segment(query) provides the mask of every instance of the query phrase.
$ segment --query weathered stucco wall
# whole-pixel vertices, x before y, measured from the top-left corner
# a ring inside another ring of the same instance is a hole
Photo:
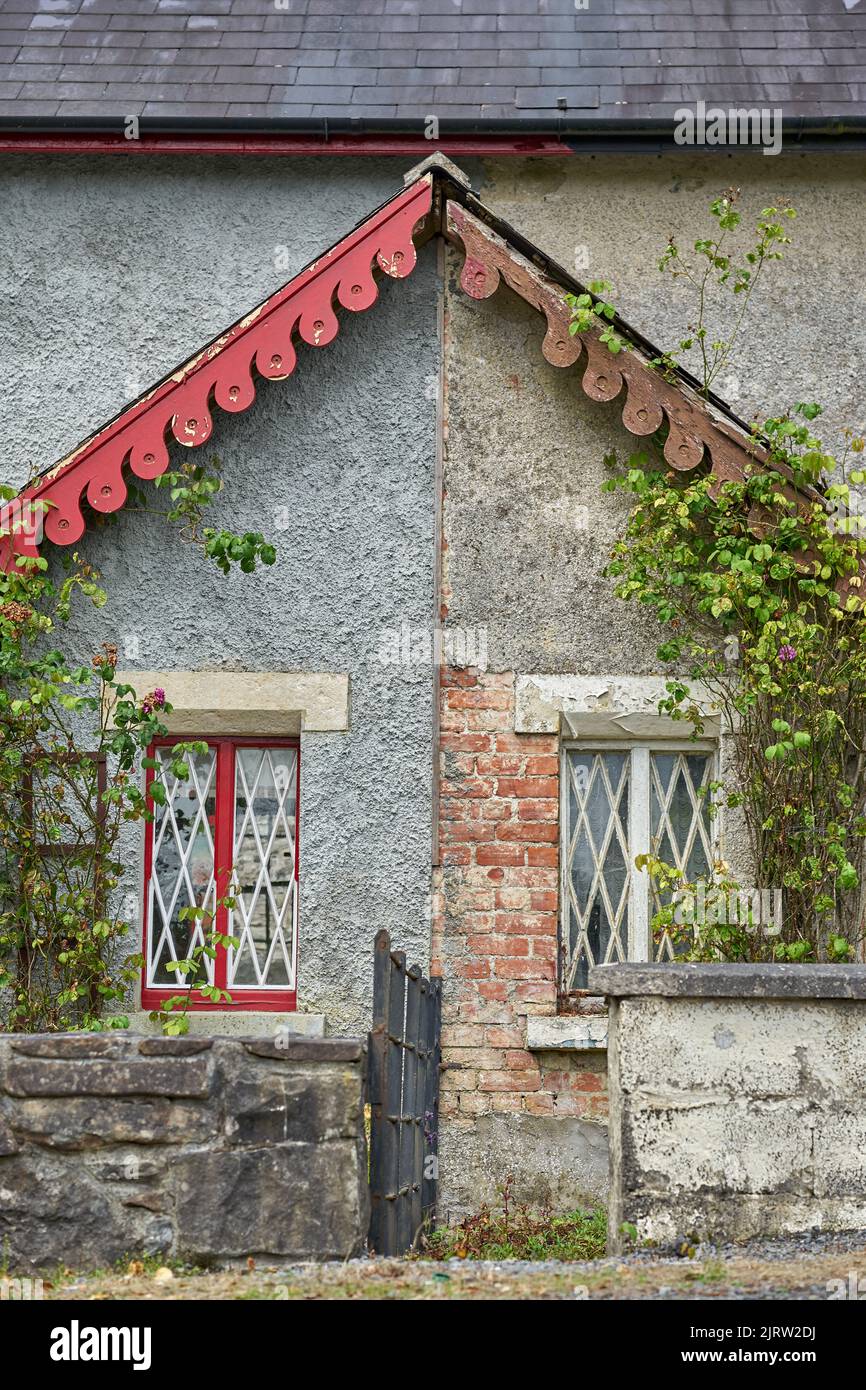
[[[359,1031],[370,1024],[373,935],[384,926],[412,959],[426,965],[429,949],[432,735],[430,666],[382,664],[384,638],[402,619],[429,627],[433,601],[433,479],[436,407],[428,385],[437,375],[436,261],[429,247],[407,281],[383,283],[379,302],[361,316],[344,315],[340,336],[327,349],[301,351],[295,375],[286,383],[264,384],[251,411],[233,418],[216,411],[211,455],[222,460],[226,488],[212,514],[213,524],[264,532],[278,546],[277,564],[252,576],[224,575],[160,522],[127,513],[87,536],[85,553],[101,572],[110,599],[104,611],[82,615],[75,627],[85,653],[106,639],[118,642],[124,669],[332,671],[350,676],[350,730],[302,735],[299,1008],[325,1014],[331,1031]],[[2,406],[6,477],[20,478],[29,459],[47,465],[132,396],[285,280],[399,187],[404,162],[108,160],[6,162],[0,168],[6,303],[0,355],[13,369]],[[141,838],[128,840],[129,890],[140,897]]]
[[[747,421],[756,411],[768,416],[798,400],[818,400],[827,407],[826,436],[842,424],[862,423],[862,374],[866,350],[866,287],[861,276],[866,244],[862,207],[866,160],[862,155],[804,154],[786,150],[776,158],[753,153],[731,155],[715,153],[641,157],[583,154],[566,159],[488,160],[483,165],[482,195],[505,218],[572,272],[577,251],[582,255],[578,280],[609,279],[614,285],[614,301],[626,319],[663,349],[676,345],[690,319],[693,303],[684,286],[675,286],[655,268],[671,233],[687,248],[713,224],[707,210],[712,198],[730,187],[741,189],[739,206],[750,226],[762,208],[790,203],[799,213],[790,230],[795,242],[757,290],[749,314],[750,324],[736,354],[740,369],[724,372],[718,390]]]
[[[640,607],[619,604],[602,572],[629,510],[627,497],[600,492],[609,450],[626,457],[640,446],[621,424],[621,404],[597,405],[582,394],[578,368],[556,369],[542,358],[543,320],[505,286],[479,304],[459,289],[460,255],[449,250],[446,280],[446,410],[444,599],[450,625],[485,631],[489,670],[463,688],[442,690],[441,833],[443,850],[435,944],[447,978],[443,1007],[442,1201],[449,1213],[475,1208],[511,1170],[523,1196],[569,1203],[601,1193],[598,1158],[603,1153],[605,1084],[602,1057],[527,1049],[526,1020],[555,1014],[558,893],[558,737],[515,734],[513,688],[522,673],[643,678],[667,673],[655,654],[662,634]],[[739,185],[747,221],[769,205],[789,200],[800,211],[791,231],[796,245],[757,292],[736,362],[716,386],[746,420],[813,397],[827,405],[827,440],[841,423],[863,427],[860,383],[866,363],[866,291],[858,270],[864,254],[862,158],[688,156],[667,158],[601,157],[485,161],[473,174],[484,202],[581,280],[610,279],[621,314],[661,348],[674,347],[690,320],[692,304],[655,268],[672,232],[685,247],[708,231],[710,200],[728,185]],[[745,884],[752,873],[743,824],[726,811],[718,821],[722,852]]]
[[[623,1224],[635,1226],[639,1238],[667,1246],[688,1238],[741,1241],[760,1236],[862,1229],[866,1221],[866,1055],[866,967],[802,966],[628,966],[601,967],[591,977],[592,984],[611,995],[610,1037],[611,1177],[609,1244],[615,1252],[624,1246]]]
[[[71,1263],[75,1268],[109,1266],[130,1255],[173,1256],[207,1264],[253,1257],[344,1259],[363,1250],[369,1215],[363,1111],[365,1049],[360,1042],[341,1040],[138,1038],[115,1034],[0,1038],[0,1246],[11,1269],[29,1272]]]
[[[444,570],[450,623],[469,628],[486,628],[489,665],[496,671],[648,674],[659,667],[654,654],[659,639],[648,626],[646,614],[624,605],[622,613],[613,611],[612,585],[600,576],[629,510],[626,497],[599,492],[608,472],[602,459],[613,447],[623,452],[630,440],[615,403],[600,406],[583,396],[576,370],[553,367],[540,355],[545,326],[542,317],[506,287],[479,304],[458,287],[463,256],[449,250],[446,282],[448,319],[447,382],[448,435],[444,523],[447,542]]]
[[[541,357],[542,319],[505,287],[479,305],[458,288],[460,256],[452,253],[446,284],[448,335],[447,581],[450,622],[487,626],[491,668],[501,670],[639,675],[658,670],[656,632],[640,611],[612,603],[612,585],[599,576],[628,510],[626,498],[600,493],[605,452],[640,447],[620,423],[621,404],[598,405],[582,395],[578,368],[553,368]],[[707,211],[711,198],[729,186],[739,187],[745,223],[768,205],[789,201],[799,210],[790,230],[795,242],[755,292],[733,368],[716,385],[744,419],[775,413],[798,400],[818,400],[828,407],[821,425],[829,444],[841,424],[863,426],[862,376],[866,360],[866,291],[860,271],[866,247],[861,205],[866,163],[860,156],[696,156],[654,158],[575,156],[567,159],[485,160],[475,184],[492,208],[584,282],[602,277],[613,281],[613,299],[625,318],[661,348],[675,347],[694,311],[685,288],[660,275],[656,265],[672,232],[686,248],[714,224]]]

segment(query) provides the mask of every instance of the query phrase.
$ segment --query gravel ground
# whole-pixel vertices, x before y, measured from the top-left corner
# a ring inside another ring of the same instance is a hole
[[[745,1255],[759,1257],[769,1261],[795,1259],[805,1256],[815,1256],[827,1254],[856,1253],[866,1251],[866,1231],[850,1231],[839,1233],[827,1233],[815,1232],[810,1234],[755,1240],[744,1245],[703,1243],[696,1248],[696,1255],[701,1258],[715,1256],[725,1259],[734,1258]]]
[[[147,1272],[137,1263],[125,1273],[107,1272],[81,1276],[65,1270],[46,1285],[45,1298],[57,1300],[149,1299],[374,1300],[498,1299],[555,1300],[667,1299],[682,1300],[735,1299],[809,1299],[827,1301],[840,1279],[847,1290],[852,1274],[866,1294],[866,1231],[757,1241],[745,1246],[701,1245],[689,1256],[643,1250],[627,1256],[580,1263],[509,1261],[352,1260],[342,1264],[301,1264],[203,1272],[177,1267]]]

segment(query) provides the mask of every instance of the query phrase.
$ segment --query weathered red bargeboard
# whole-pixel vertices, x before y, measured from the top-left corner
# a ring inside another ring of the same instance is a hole
[[[117,417],[23,491],[22,499],[42,511],[45,538],[64,547],[79,541],[85,530],[84,501],[96,512],[110,513],[122,508],[127,498],[126,468],[141,480],[152,480],[167,471],[170,439],[188,447],[200,447],[212,437],[212,404],[234,414],[250,408],[256,396],[255,376],[276,382],[290,376],[296,366],[295,338],[317,348],[332,342],[340,329],[336,306],[355,312],[371,308],[378,296],[375,269],[397,280],[407,277],[417,260],[413,234],[432,209],[432,180],[428,177],[414,182],[293,279],[121,413]],[[0,538],[0,566],[8,571],[18,554],[35,556],[39,549],[32,530],[18,529]]]

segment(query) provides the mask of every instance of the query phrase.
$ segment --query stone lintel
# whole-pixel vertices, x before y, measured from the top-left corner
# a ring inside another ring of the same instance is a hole
[[[286,672],[230,672],[222,670],[117,671],[116,681],[132,686],[139,696],[161,687],[173,709],[163,720],[172,735],[236,735],[290,737],[305,732],[347,731],[349,724],[349,675],[338,673]]]
[[[568,674],[527,674],[517,676],[515,702],[515,731],[519,733],[562,733],[564,737],[597,738],[642,738],[691,739],[694,726],[686,719],[676,720],[658,713],[658,702],[667,696],[666,685],[671,676],[634,677],[612,676],[583,676]],[[721,729],[720,713],[707,692],[695,684],[693,694],[704,721],[704,737],[717,737]]]

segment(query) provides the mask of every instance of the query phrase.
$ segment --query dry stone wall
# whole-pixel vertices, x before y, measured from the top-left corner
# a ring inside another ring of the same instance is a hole
[[[153,1038],[113,1033],[93,1035],[0,1036],[0,1246],[13,1270],[42,1270],[62,1263],[77,1269],[100,1267],[137,1254],[177,1256],[208,1265],[247,1257],[343,1259],[362,1250],[369,1224],[363,1115],[366,1050],[361,1042],[337,1039]]]

